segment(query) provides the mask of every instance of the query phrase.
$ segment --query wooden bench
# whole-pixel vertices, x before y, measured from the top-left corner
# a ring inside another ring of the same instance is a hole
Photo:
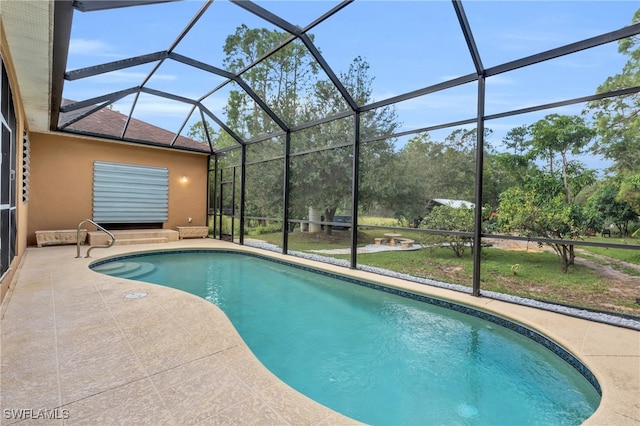
[[[47,245],[78,244],[78,234],[77,229],[65,229],[63,230],[46,230],[36,231],[37,246],[40,247]],[[87,229],[80,229],[80,243],[84,245],[87,235]]]
[[[175,228],[179,234],[179,239],[190,238],[204,238],[208,237],[208,226],[179,226]]]
[[[387,238],[374,238],[375,244],[375,245],[379,245],[386,244],[387,242]]]

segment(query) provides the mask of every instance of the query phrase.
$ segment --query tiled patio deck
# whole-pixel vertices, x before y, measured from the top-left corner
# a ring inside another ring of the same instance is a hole
[[[250,352],[223,313],[215,306],[195,296],[164,287],[106,276],[89,270],[86,266],[93,260],[126,252],[191,247],[219,247],[256,250],[208,239],[204,240],[185,240],[164,244],[120,246],[92,252],[93,259],[75,259],[75,246],[29,248],[14,284],[2,304],[2,347],[1,394],[2,424],[169,424],[173,425],[200,424],[348,424],[356,422],[330,410],[297,393],[268,372]],[[317,263],[320,268],[329,269],[488,309],[535,328],[573,352],[594,372],[603,389],[603,403],[587,424],[610,425],[640,424],[640,332],[463,294]],[[125,294],[146,291],[147,297],[127,300]],[[19,420],[39,415],[59,417],[51,420]],[[287,256],[288,260],[306,263],[313,263]],[[284,257],[273,253],[257,250],[261,254]]]

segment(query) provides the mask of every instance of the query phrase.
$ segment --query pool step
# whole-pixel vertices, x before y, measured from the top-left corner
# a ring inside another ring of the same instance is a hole
[[[169,241],[166,237],[150,238],[130,238],[120,239],[116,237],[115,245],[123,245],[138,244],[161,243],[165,243]]]
[[[91,268],[95,271],[105,273],[111,273],[112,271],[116,271],[120,270],[124,267],[125,263],[123,262],[110,262]]]
[[[179,235],[178,231],[167,229],[142,229],[140,230],[117,230],[111,231],[114,235],[116,239],[115,245],[147,244],[154,243],[165,243],[179,240]],[[110,241],[109,236],[103,232],[95,231],[87,233],[87,241],[89,245],[107,245]]]
[[[93,268],[94,271],[103,273],[121,278],[132,279],[139,277],[154,271],[156,267],[152,264],[147,262],[113,262],[105,264]]]

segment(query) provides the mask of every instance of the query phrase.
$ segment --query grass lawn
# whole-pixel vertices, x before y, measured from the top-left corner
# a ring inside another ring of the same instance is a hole
[[[481,268],[481,290],[490,291],[592,309],[640,315],[640,305],[635,303],[635,297],[640,297],[627,287],[622,291],[616,287],[619,283],[602,277],[592,268],[577,263],[569,268],[568,273],[562,274],[558,257],[552,252],[532,252],[503,250],[496,248],[483,248]],[[470,250],[461,258],[456,257],[453,251],[447,248],[425,248],[414,251],[394,251],[358,254],[358,264],[377,267],[414,276],[463,285],[468,287],[472,285],[473,258]],[[332,236],[324,234],[293,233],[289,235],[289,249],[306,252],[314,250],[350,247],[350,231],[334,231]],[[358,232],[359,246],[371,244],[374,238],[383,236],[388,230],[371,229]],[[596,248],[609,256],[633,260],[640,252],[634,250],[604,249]],[[281,233],[260,235],[256,238],[281,246]],[[322,254],[331,257],[348,260],[350,255],[338,254]],[[403,236],[413,237],[403,230]]]
[[[358,220],[359,225],[370,226],[388,226],[392,227],[401,226],[406,226],[398,221],[397,219],[381,217],[368,216],[360,217],[359,215]]]
[[[593,242],[612,243],[629,245],[638,247],[639,249],[635,250],[630,250],[615,248],[594,247],[588,246],[580,246],[580,249],[591,253],[616,259],[633,264],[640,265],[640,244],[640,240],[632,238],[614,238],[592,237],[587,240]]]
[[[566,275],[561,272],[558,259],[554,254],[546,252],[538,253],[517,252],[488,248],[484,248],[481,266],[481,289],[536,299],[542,299],[558,303],[588,306],[583,301],[604,292],[607,286],[592,269],[579,265],[572,267]],[[414,276],[434,279],[468,286],[472,286],[473,262],[470,252],[461,258],[456,257],[452,250],[445,248],[437,248],[406,252],[387,252],[367,254],[359,254],[358,263],[409,274]]]

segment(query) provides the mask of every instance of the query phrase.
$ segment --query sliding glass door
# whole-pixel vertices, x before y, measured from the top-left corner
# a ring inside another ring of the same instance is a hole
[[[2,69],[0,92],[0,217],[0,278],[6,273],[16,253],[16,164],[16,122],[11,90],[9,86],[8,77],[3,62]]]

